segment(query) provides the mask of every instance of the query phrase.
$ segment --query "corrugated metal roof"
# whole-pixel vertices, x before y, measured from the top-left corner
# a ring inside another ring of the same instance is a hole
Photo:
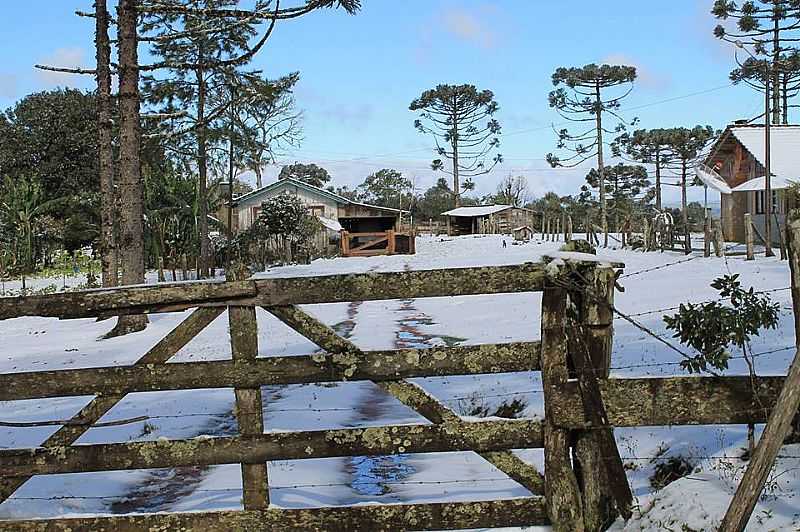
[[[770,128],[770,141],[771,153],[770,160],[771,172],[774,176],[795,181],[800,180],[800,127],[794,126],[783,126],[775,125]],[[751,126],[741,127],[731,126],[730,131],[759,162],[764,166],[765,156],[765,134],[764,127],[755,127]]]
[[[470,217],[485,216],[506,210],[513,207],[509,205],[488,205],[485,206],[459,207],[443,213],[441,214],[445,216],[464,217]]]

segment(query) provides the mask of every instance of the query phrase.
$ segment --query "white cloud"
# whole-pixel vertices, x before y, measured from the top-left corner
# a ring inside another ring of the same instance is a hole
[[[662,75],[657,73],[634,58],[626,54],[620,53],[614,53],[606,56],[601,59],[601,63],[616,65],[624,65],[636,67],[637,73],[637,82],[646,87],[651,88],[660,89],[668,87],[671,83],[671,79],[669,75]]]
[[[497,43],[497,38],[496,33],[487,23],[487,9],[475,10],[458,6],[445,8],[441,13],[440,18],[443,28],[451,35],[461,40],[485,49],[491,49],[495,47]]]
[[[93,68],[93,64],[87,64],[87,55],[85,49],[77,47],[57,48],[52,54],[50,54],[37,62],[43,65],[56,67],[69,68]],[[49,87],[53,87],[60,86],[65,87],[69,86],[73,87],[82,85],[85,81],[86,76],[59,72],[46,71],[37,69],[37,77],[41,83]]]

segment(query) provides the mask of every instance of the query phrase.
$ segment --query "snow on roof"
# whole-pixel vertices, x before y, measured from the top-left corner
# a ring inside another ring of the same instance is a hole
[[[710,168],[703,166],[698,166],[695,171],[697,177],[707,186],[724,194],[731,194],[732,190],[720,175]]]
[[[485,216],[506,210],[513,207],[509,205],[488,205],[484,206],[460,207],[442,213],[443,216],[464,217],[468,217]]]
[[[323,226],[328,229],[334,231],[338,232],[343,229],[339,222],[335,220],[319,215],[317,217]]]
[[[733,188],[733,192],[740,192],[765,190],[766,182],[765,176],[761,176],[747,181],[738,186]],[[786,189],[792,186],[793,182],[785,178],[773,176],[771,180],[770,185],[772,190]]]
[[[779,178],[796,180],[800,179],[800,127],[775,125],[770,128],[770,169],[772,174]],[[759,162],[764,166],[765,156],[765,132],[763,126],[731,126],[730,131]]]

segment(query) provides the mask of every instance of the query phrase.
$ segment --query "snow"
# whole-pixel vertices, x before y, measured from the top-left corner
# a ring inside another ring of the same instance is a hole
[[[772,174],[779,178],[795,180],[799,179],[798,170],[800,163],[800,127],[775,125],[770,128],[770,170]],[[733,134],[756,159],[764,166],[766,147],[764,127],[742,126],[729,128]]]
[[[513,207],[509,205],[487,205],[485,206],[459,207],[442,213],[443,216],[466,217],[485,216],[506,210]]]
[[[725,273],[739,273],[745,286],[766,291],[782,307],[779,327],[754,339],[752,346],[759,375],[784,375],[795,351],[788,264],[762,255],[752,262],[738,256],[725,259],[673,253],[645,253],[610,248],[598,250],[598,256],[559,252],[560,244],[538,240],[502,247],[507,235],[479,235],[460,237],[419,237],[416,254],[316,260],[312,264],[274,268],[258,274],[259,278],[517,264],[540,261],[545,255],[558,261],[591,260],[604,264],[625,263],[619,282],[626,290],[616,295],[616,307],[646,327],[669,339],[661,318],[682,302],[700,302],[718,297],[708,283]],[[614,523],[615,530],[715,529],[747,464],[739,459],[748,434],[745,426],[618,428],[615,433],[639,509],[632,521]],[[292,508],[350,504],[476,500],[526,496],[525,490],[473,453],[442,453],[381,457],[335,458],[269,463],[272,504]],[[538,340],[541,294],[521,293],[315,305],[303,308],[366,350]],[[43,476],[28,481],[10,500],[0,505],[0,519],[161,511],[186,511],[241,508],[241,475],[238,465]],[[131,364],[189,314],[185,312],[153,315],[146,331],[118,338],[99,340],[113,325],[113,320],[60,320],[45,318],[19,318],[0,322],[0,334],[9,348],[0,358],[0,373]],[[306,430],[392,424],[425,423],[424,419],[367,381],[262,387],[266,431]],[[147,421],[88,430],[78,444],[236,435],[232,389],[131,393],[100,421],[149,416]],[[499,405],[517,398],[525,403],[521,415],[540,419],[544,414],[539,372],[416,379],[412,380],[465,417],[482,408],[491,415]],[[679,365],[682,356],[624,320],[616,319],[611,375],[621,377],[685,375]],[[800,491],[800,458],[780,458],[767,493],[757,507],[748,530],[796,529],[800,524],[797,496]],[[89,397],[13,401],[0,404],[0,420],[21,422],[69,418],[89,401]],[[310,354],[319,348],[259,308],[259,356]],[[228,316],[224,313],[169,362],[230,359]],[[655,492],[648,481],[658,464],[678,455],[689,459],[695,472]],[[58,427],[17,428],[0,427],[0,447],[21,448],[37,445]],[[542,469],[542,450],[516,450],[518,456]],[[734,357],[726,374],[747,374],[743,359]],[[800,445],[782,447],[781,456],[800,457]],[[33,282],[61,286],[61,278]]]
[[[741,192],[765,190],[766,188],[766,176],[762,176],[746,181],[737,187],[733,188],[733,192]],[[796,182],[791,181],[785,178],[773,176],[770,181],[770,186],[772,190],[775,190],[791,188]]]

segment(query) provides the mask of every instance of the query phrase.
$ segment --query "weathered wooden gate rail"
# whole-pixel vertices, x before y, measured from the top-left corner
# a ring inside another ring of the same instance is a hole
[[[611,347],[611,310],[598,304],[597,294],[613,303],[613,269],[581,264],[585,292],[565,290],[559,279],[574,272],[567,265],[555,276],[542,263],[517,266],[249,280],[218,283],[199,282],[17,298],[0,298],[0,319],[32,315],[70,318],[186,310],[199,307],[137,362],[129,366],[0,374],[0,401],[85,395],[97,396],[37,449],[0,449],[0,502],[8,497],[32,475],[242,463],[244,511],[209,512],[0,522],[0,530],[192,529],[205,530],[359,530],[438,529],[553,524],[557,530],[593,530],[603,527],[607,516],[607,441],[596,428],[763,422],[783,383],[783,377],[761,377],[756,380],[757,399],[749,377],[681,377],[634,379],[605,379]],[[262,416],[251,416],[242,407],[239,436],[84,445],[71,445],[129,392],[231,387],[237,391],[237,406],[261,403],[257,393],[261,385],[370,380],[427,419],[427,424],[278,433],[264,432]],[[270,508],[265,461],[310,458],[453,451],[472,450],[530,491],[531,497],[498,501],[287,510]],[[543,291],[542,341],[423,349],[363,351],[299,308],[299,304],[518,292]],[[546,419],[466,421],[406,378],[543,370]],[[260,306],[321,347],[324,354],[259,358],[253,307]],[[236,311],[229,314],[234,360],[165,363],[228,307]],[[544,447],[547,478],[507,449]]]

